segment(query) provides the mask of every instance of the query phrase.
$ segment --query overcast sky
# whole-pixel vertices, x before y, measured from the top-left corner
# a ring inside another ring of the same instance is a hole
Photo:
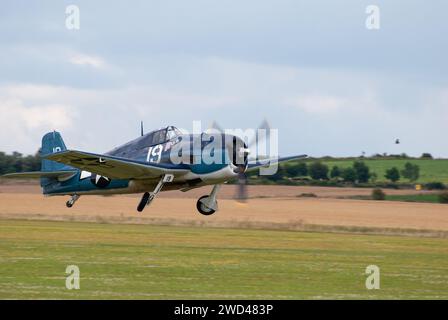
[[[137,136],[141,119],[147,130],[172,125],[191,130],[193,120],[201,120],[205,127],[215,119],[224,128],[242,128],[257,127],[265,117],[274,128],[279,128],[279,147],[281,155],[303,154],[341,156],[380,153],[407,153],[413,155],[429,152],[438,157],[448,157],[448,36],[448,2],[444,0],[371,1],[355,0],[287,0],[265,1],[261,0],[117,1],[14,1],[2,0],[0,10],[0,151],[33,153],[38,149],[42,135],[54,129],[61,132],[69,148],[95,152],[104,152]],[[70,4],[78,5],[80,12],[80,30],[71,30],[66,27],[66,7]],[[366,6],[376,4],[380,10],[380,30],[366,29]],[[402,139],[400,145],[394,143],[396,138]]]

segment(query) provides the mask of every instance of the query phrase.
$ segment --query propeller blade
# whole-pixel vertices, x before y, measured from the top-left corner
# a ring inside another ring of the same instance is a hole
[[[252,150],[257,147],[257,143],[259,143],[263,141],[264,139],[268,138],[269,132],[269,131],[271,128],[270,124],[269,123],[265,118],[257,129],[256,133],[254,137],[250,142],[249,140],[248,148]],[[258,130],[261,129],[266,130],[267,134],[262,136],[258,137]],[[254,154],[256,153],[255,151]]]
[[[269,133],[271,127],[268,121],[265,118],[257,129],[255,136],[249,142],[247,148],[251,150],[251,153],[256,155],[257,144],[262,142],[266,139],[268,139]],[[245,202],[248,197],[247,183],[248,179],[245,172],[246,166],[240,166],[238,176],[238,184],[236,193],[235,198],[238,202]],[[266,130],[266,134],[259,137],[257,137],[259,128]]]
[[[242,171],[240,171],[240,173],[238,175],[238,179],[237,192],[235,196],[235,199],[239,202],[244,202],[246,201],[248,196],[247,189],[247,178],[246,174]]]
[[[224,133],[224,131],[220,125],[215,121],[213,121],[210,125],[208,129],[206,130],[208,131],[212,131],[212,130],[220,133]]]

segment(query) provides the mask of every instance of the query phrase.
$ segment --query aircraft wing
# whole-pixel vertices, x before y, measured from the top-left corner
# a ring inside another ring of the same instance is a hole
[[[296,156],[283,157],[279,158],[269,159],[258,160],[251,162],[248,163],[247,172],[253,171],[260,168],[267,167],[270,165],[272,166],[273,165],[287,162],[301,159],[309,157],[306,155],[298,155]]]
[[[71,150],[67,150],[62,152],[54,153],[44,157],[46,159],[69,165],[76,168],[94,173],[113,179],[148,179],[160,177],[162,175],[168,173],[176,175],[182,175],[190,171],[186,169],[170,168],[159,165],[152,164],[111,156],[90,153]]]
[[[12,173],[1,176],[3,178],[25,179],[47,178],[69,179],[70,178],[74,176],[78,171],[76,170],[64,170],[62,171],[44,171],[26,172]]]

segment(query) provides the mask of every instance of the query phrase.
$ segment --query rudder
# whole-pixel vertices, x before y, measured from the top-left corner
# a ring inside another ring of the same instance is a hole
[[[64,142],[60,133],[55,131],[46,134],[42,139],[42,145],[40,153],[42,156],[67,150],[66,146]],[[67,167],[66,165],[56,162],[44,159],[42,159],[41,168],[42,171],[56,171],[66,169]]]

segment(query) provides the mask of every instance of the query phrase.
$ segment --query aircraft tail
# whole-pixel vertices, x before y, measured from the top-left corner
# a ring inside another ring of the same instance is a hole
[[[55,131],[46,134],[42,139],[42,144],[40,154],[41,156],[45,156],[50,154],[59,152],[67,150],[66,146],[64,142],[60,133]],[[46,172],[59,171],[69,168],[66,165],[46,159],[42,159],[41,166],[41,171]]]
[[[67,180],[76,175],[79,170],[67,165],[46,159],[42,159],[41,164],[41,171],[31,172],[10,173],[2,176],[6,178],[27,179],[40,178],[41,187],[45,187],[55,182],[62,180]],[[67,150],[64,142],[59,132],[54,131],[46,134],[42,139],[42,144],[40,152],[41,157],[51,154]]]
[[[66,177],[69,178],[73,176],[78,170],[70,166],[57,162],[45,159],[42,158],[41,165],[41,170],[42,174],[40,177],[40,183],[43,188],[45,193],[46,187],[59,179]],[[46,156],[50,154],[61,152],[67,150],[67,148],[60,133],[56,131],[47,133],[43,136],[42,140],[42,144],[40,152],[41,157]]]
[[[1,176],[5,178],[22,179],[40,179],[40,184],[44,189],[44,193],[46,193],[46,189],[50,186],[61,181],[67,181],[76,175],[80,171],[77,169],[61,163],[45,159],[42,158],[41,169],[40,171],[27,172],[9,173]],[[42,139],[42,146],[40,150],[40,156],[42,157],[51,154],[67,150],[67,148],[59,132],[54,131],[46,134]]]

